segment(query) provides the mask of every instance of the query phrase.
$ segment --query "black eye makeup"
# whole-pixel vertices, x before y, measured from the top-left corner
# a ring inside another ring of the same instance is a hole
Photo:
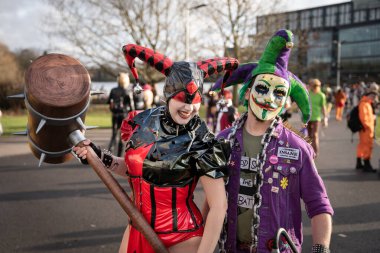
[[[261,84],[257,84],[255,87],[255,91],[259,94],[263,95],[268,93],[269,89],[266,85]]]
[[[277,97],[281,98],[285,96],[286,96],[286,91],[279,89],[275,89],[274,91],[274,95]]]

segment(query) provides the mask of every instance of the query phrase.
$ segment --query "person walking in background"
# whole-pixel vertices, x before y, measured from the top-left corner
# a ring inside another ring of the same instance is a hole
[[[346,97],[345,104],[344,106],[349,109],[352,108],[352,101],[353,103],[352,98],[350,93],[351,89],[350,86],[346,83],[344,83],[342,89],[342,90]]]
[[[214,132],[216,128],[216,120],[217,108],[218,94],[215,92],[209,91],[206,96],[207,96],[207,100],[206,117],[206,122],[209,128]]]
[[[365,93],[365,92],[367,88],[366,84],[364,84],[366,83],[362,81],[360,82],[359,82],[357,94],[359,102],[360,100]]]
[[[365,94],[361,99],[359,103],[359,116],[363,129],[359,133],[359,142],[357,148],[357,160],[356,169],[362,169],[366,172],[377,172],[373,168],[370,162],[373,146],[374,138],[375,116],[373,106],[378,100],[378,96],[379,88],[377,84],[372,83]],[[363,165],[362,160],[365,160]]]
[[[334,98],[333,92],[329,84],[326,84],[325,87],[324,91],[326,98],[326,114],[328,119],[330,119],[330,114],[332,109]]]
[[[292,115],[292,102],[290,98],[291,97],[288,97],[285,103],[284,108],[280,115],[281,119],[285,122],[288,121],[289,117],[290,119]]]
[[[143,90],[143,94],[144,106],[144,110],[152,108],[153,106],[154,99],[154,95],[152,90],[152,86],[150,84],[146,84],[142,86]]]
[[[309,82],[310,91],[309,93],[312,111],[310,120],[307,126],[308,134],[312,141],[312,145],[314,150],[317,157],[319,153],[319,129],[321,120],[323,119],[323,125],[327,127],[328,123],[328,119],[326,111],[326,99],[325,95],[321,90],[321,83],[319,79],[310,79]]]
[[[114,146],[116,142],[116,136],[118,135],[123,120],[126,116],[128,112],[132,110],[131,100],[127,90],[129,85],[130,85],[130,81],[129,77],[127,73],[119,73],[117,80],[118,86],[112,89],[109,96],[107,103],[109,104],[109,108],[112,114],[112,132],[111,139],[109,143],[108,149],[112,152]],[[122,145],[122,141],[120,137],[119,139],[117,149],[117,155],[120,156],[123,148]]]
[[[346,104],[347,96],[343,90],[344,89],[339,88],[336,93],[335,95],[335,99],[336,115],[336,120],[338,121],[342,121],[345,104]]]
[[[352,99],[352,108],[353,108],[358,105],[359,101],[358,94],[357,96],[358,90],[358,85],[359,84],[356,83],[352,84],[351,94],[350,95]]]
[[[153,106],[154,108],[157,107],[161,106],[163,104],[163,100],[162,102],[161,99],[158,93],[157,92],[156,84],[154,84],[152,85],[153,101]]]
[[[224,94],[223,94],[225,102],[225,104],[219,103],[217,105],[218,108],[216,125],[215,134],[216,134],[225,129],[231,127],[233,123],[239,116],[238,110],[237,108],[233,106],[232,98],[233,98],[232,92],[228,90],[224,90]]]
[[[145,105],[144,100],[144,92],[142,91],[140,92],[133,92],[132,96],[133,98],[133,104],[134,110],[144,110]]]

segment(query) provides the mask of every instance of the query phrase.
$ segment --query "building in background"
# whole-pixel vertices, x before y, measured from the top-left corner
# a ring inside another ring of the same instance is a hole
[[[353,83],[359,81],[380,81],[380,0],[354,0],[349,2],[319,7],[257,17],[257,34],[251,37],[252,43],[259,46],[256,50],[259,56],[266,45],[260,41],[267,41],[274,31],[283,28],[291,30],[295,36],[295,44],[289,64],[289,69],[305,80],[312,77],[319,77],[324,83],[328,82],[333,85],[345,83]]]

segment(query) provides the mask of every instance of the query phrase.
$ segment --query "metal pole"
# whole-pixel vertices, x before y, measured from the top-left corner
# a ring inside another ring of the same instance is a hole
[[[186,39],[185,44],[186,42],[185,46],[186,56],[186,61],[189,61],[189,35],[190,37],[189,32],[189,17],[190,9],[188,8],[186,8],[186,33],[185,35]]]
[[[190,59],[190,51],[189,47],[190,33],[190,26],[189,22],[190,10],[193,10],[201,8],[207,6],[207,4],[202,4],[187,8],[186,9],[186,15],[185,13],[186,22],[185,41],[186,39],[185,43],[186,59],[186,61],[189,61]]]
[[[337,87],[340,87],[340,76],[341,72],[340,74],[341,64],[341,42],[339,39],[337,42]]]

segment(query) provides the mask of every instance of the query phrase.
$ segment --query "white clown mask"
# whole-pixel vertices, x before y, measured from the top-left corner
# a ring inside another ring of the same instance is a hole
[[[261,74],[257,75],[253,84],[250,91],[249,98],[249,105],[251,109],[255,116],[261,120],[270,120],[276,117],[281,111],[286,102],[290,87],[289,82],[285,79],[272,74]]]

